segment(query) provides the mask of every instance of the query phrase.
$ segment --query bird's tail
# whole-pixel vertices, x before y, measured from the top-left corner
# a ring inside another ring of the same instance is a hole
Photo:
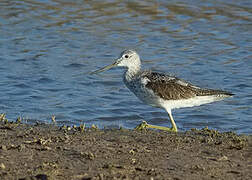
[[[206,89],[202,89],[204,90],[200,91],[198,95],[201,96],[214,96],[218,97],[223,98],[234,96],[234,94],[230,92],[221,90]]]

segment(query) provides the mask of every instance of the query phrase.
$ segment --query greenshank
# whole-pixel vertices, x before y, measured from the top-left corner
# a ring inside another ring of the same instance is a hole
[[[177,127],[172,115],[172,109],[197,106],[204,104],[209,103],[216,101],[223,100],[224,98],[232,96],[233,94],[222,90],[218,90],[212,89],[201,88],[174,76],[172,76],[162,73],[153,72],[149,70],[141,71],[141,62],[140,57],[136,51],[132,50],[126,50],[121,53],[119,58],[112,64],[90,73],[93,74],[99,73],[117,66],[125,67],[127,69],[124,73],[123,80],[126,86],[143,102],[152,106],[165,109],[168,113],[172,126],[172,128],[165,127],[152,125],[148,124],[144,121],[136,129],[153,128],[170,131],[177,132]]]

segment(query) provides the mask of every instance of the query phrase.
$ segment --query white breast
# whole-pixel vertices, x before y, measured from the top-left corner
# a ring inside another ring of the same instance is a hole
[[[146,76],[145,78],[140,78],[130,80],[132,81],[127,81],[125,78],[124,81],[125,85],[142,101],[145,103],[150,105],[156,107],[162,108],[161,99],[157,96],[155,95],[153,91],[145,87],[145,86],[149,81],[149,80]]]

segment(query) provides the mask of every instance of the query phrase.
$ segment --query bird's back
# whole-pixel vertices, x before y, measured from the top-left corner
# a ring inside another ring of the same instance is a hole
[[[174,76],[170,76],[162,73],[158,73],[149,71],[144,71],[141,76],[141,79],[145,79],[145,87],[151,90],[158,96],[166,100],[176,100],[192,98],[198,96],[213,96],[226,97],[234,95],[230,93],[222,90],[206,89],[195,86],[190,83],[180,79]]]

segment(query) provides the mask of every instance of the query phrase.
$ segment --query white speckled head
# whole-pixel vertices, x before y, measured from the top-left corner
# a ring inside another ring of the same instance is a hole
[[[132,50],[126,50],[124,51],[123,51],[118,59],[112,64],[104,67],[100,69],[90,73],[93,74],[94,74],[102,72],[116,66],[127,67],[129,73],[135,73],[139,71],[141,67],[141,63],[140,58],[136,51]]]
[[[120,66],[130,68],[140,67],[141,64],[139,55],[138,55],[136,51],[132,50],[126,50],[122,52],[119,59],[116,60],[117,64],[117,66]]]

